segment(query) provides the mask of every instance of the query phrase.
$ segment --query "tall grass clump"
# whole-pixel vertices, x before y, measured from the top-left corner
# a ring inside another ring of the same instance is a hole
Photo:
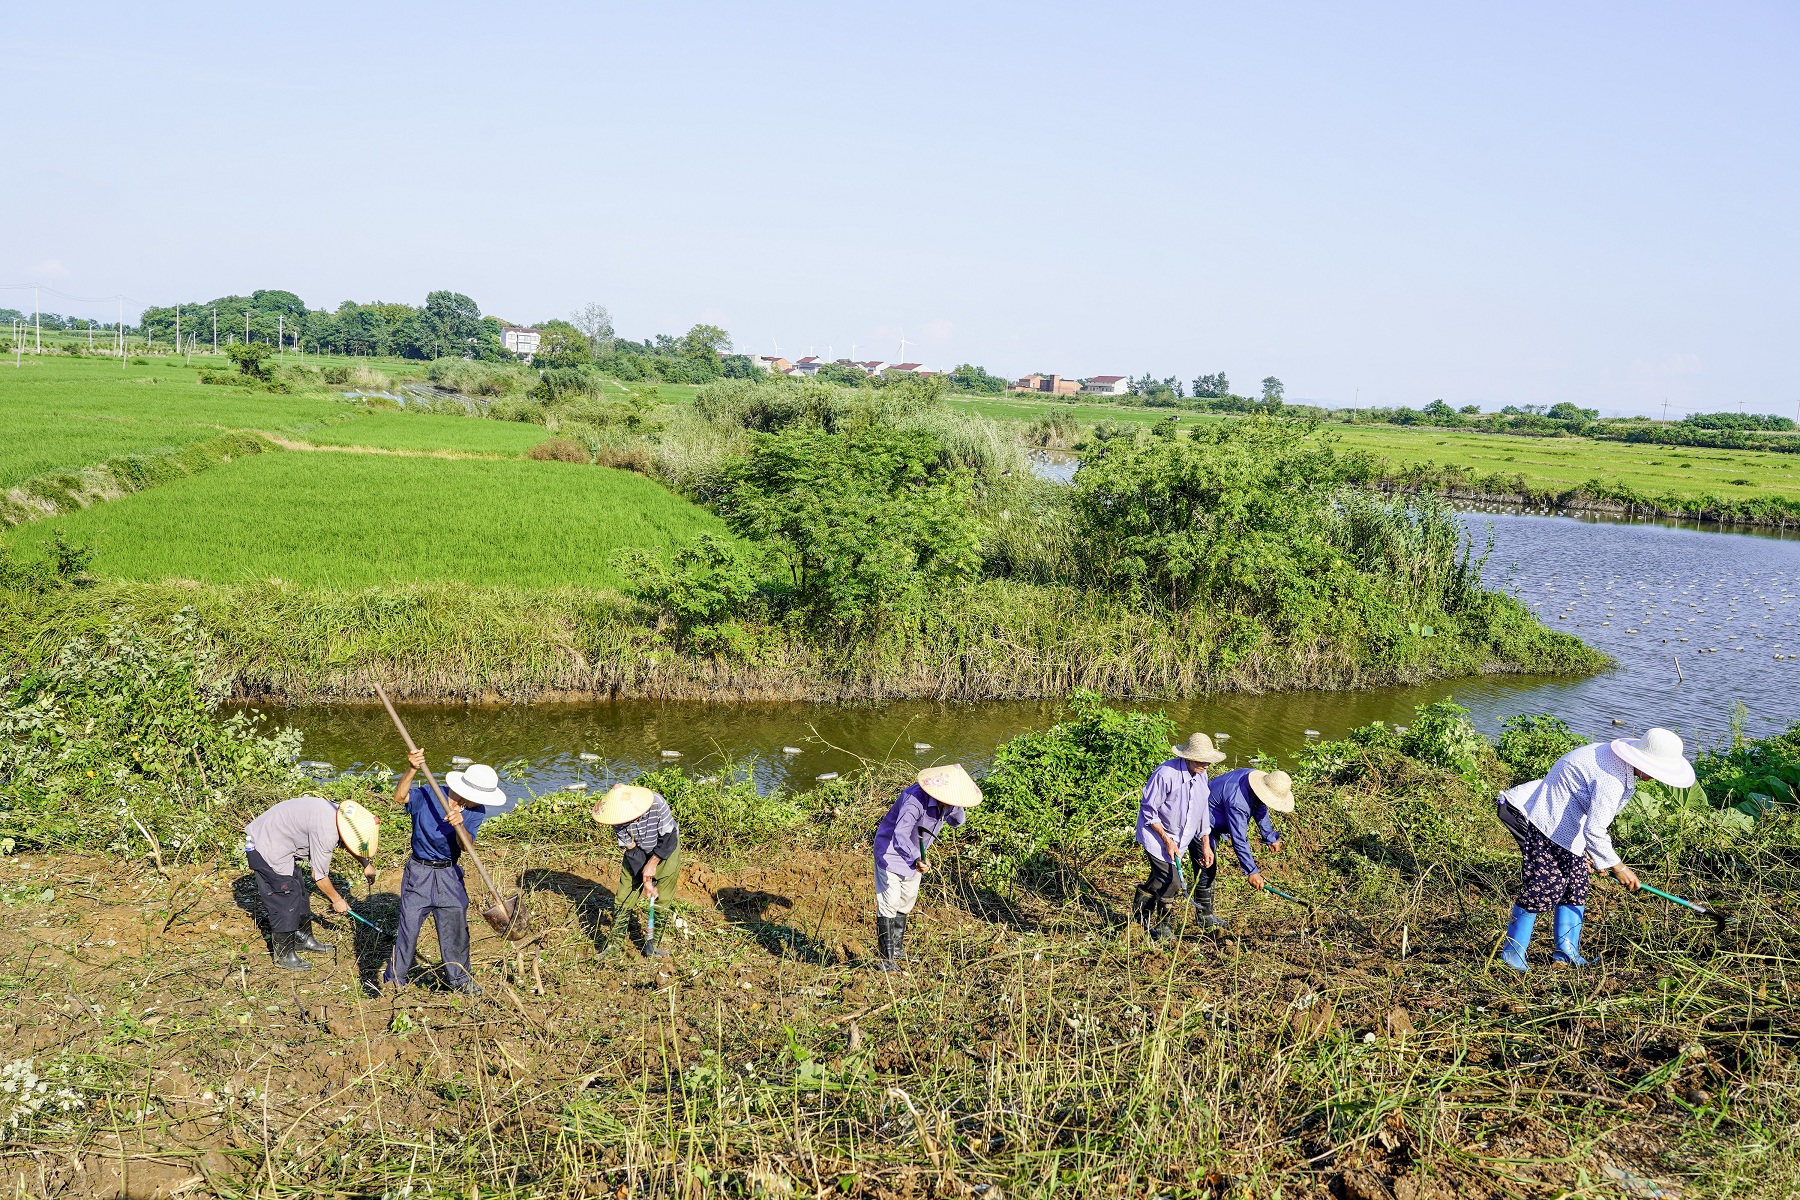
[[[533,384],[533,373],[515,365],[490,363],[463,359],[441,358],[429,362],[425,368],[425,378],[438,387],[470,396],[496,399],[525,393]]]

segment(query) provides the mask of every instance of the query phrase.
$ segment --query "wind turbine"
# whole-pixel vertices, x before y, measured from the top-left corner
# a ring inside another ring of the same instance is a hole
[[[902,327],[901,334],[899,352],[899,358],[902,362],[906,361],[905,348],[906,344],[917,344],[915,343],[910,343],[904,337],[904,331]]]

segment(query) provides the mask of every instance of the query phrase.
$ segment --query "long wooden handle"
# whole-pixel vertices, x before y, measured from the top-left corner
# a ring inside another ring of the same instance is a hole
[[[504,899],[475,851],[472,839],[465,828],[454,822],[452,826],[464,851],[474,863],[480,876],[497,903],[504,904]],[[416,751],[417,747],[380,684],[375,683],[376,691],[407,747],[409,754]],[[427,764],[423,768],[431,789],[447,822],[449,811],[448,803],[430,768]]]

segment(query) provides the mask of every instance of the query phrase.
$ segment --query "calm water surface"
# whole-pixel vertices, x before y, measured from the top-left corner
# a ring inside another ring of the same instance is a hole
[[[1669,526],[1483,513],[1464,517],[1482,545],[1491,529],[1495,545],[1484,570],[1487,582],[1519,596],[1548,624],[1581,637],[1618,660],[1618,668],[1584,679],[1492,677],[1362,691],[1207,697],[1137,705],[1168,710],[1184,730],[1229,735],[1223,746],[1239,764],[1258,751],[1288,755],[1312,737],[1333,737],[1376,719],[1405,724],[1414,706],[1449,696],[1471,709],[1480,727],[1492,734],[1506,715],[1550,711],[1588,735],[1615,736],[1663,723],[1692,741],[1711,742],[1725,734],[1734,704],[1744,703],[1751,733],[1772,732],[1800,719],[1795,693],[1800,667],[1800,539]],[[984,763],[1004,739],[1057,720],[1059,704],[1003,700],[968,706],[909,701],[865,706],[802,704],[728,705],[632,701],[601,704],[481,708],[409,705],[403,713],[414,736],[446,767],[452,754],[512,765],[511,774],[535,794],[583,783],[594,789],[674,761],[705,772],[732,760],[751,765],[761,786],[809,787],[819,775],[853,769],[867,758]],[[306,733],[305,758],[337,769],[404,758],[379,707],[270,708],[269,715]]]

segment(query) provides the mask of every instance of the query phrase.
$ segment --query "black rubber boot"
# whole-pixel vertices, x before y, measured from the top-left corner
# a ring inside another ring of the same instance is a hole
[[[897,963],[906,963],[906,955],[904,943],[906,929],[907,917],[904,913],[891,919],[890,924],[890,929],[892,933],[892,959]]]
[[[273,961],[276,966],[290,970],[311,970],[311,964],[300,958],[296,952],[297,941],[295,933],[274,933],[272,937]]]
[[[1227,923],[1216,915],[1214,905],[1214,887],[1197,885],[1193,890],[1193,903],[1198,915],[1201,926],[1205,928],[1223,928]]]
[[[897,935],[895,931],[896,918],[883,917],[878,915],[876,921],[878,958],[875,965],[878,970],[890,973],[901,970],[896,957],[896,947]]]
[[[484,989],[469,976],[465,974],[452,986],[452,990],[475,998],[484,994]]]
[[[1173,936],[1173,931],[1162,921],[1164,905],[1154,891],[1140,884],[1134,894],[1133,917],[1136,922],[1142,925],[1148,938],[1153,942],[1165,941]]]
[[[331,945],[319,942],[312,934],[309,929],[303,929],[293,934],[296,948],[311,953],[329,953],[335,948]]]

